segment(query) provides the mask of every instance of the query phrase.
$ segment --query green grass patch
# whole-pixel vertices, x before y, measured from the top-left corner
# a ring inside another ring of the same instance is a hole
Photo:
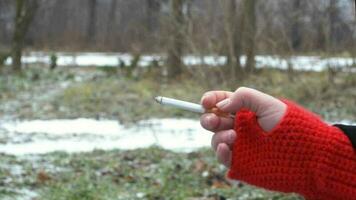
[[[278,200],[283,199],[294,200],[301,199],[293,194],[289,195],[267,191],[240,183],[233,184],[225,179],[226,169],[217,163],[214,155],[210,149],[203,149],[190,153],[177,153],[155,147],[126,151],[113,150],[109,151],[96,151],[89,153],[68,154],[59,152],[44,155],[40,157],[17,158],[6,156],[0,169],[0,177],[12,177],[11,181],[7,183],[8,189],[25,188],[35,191],[38,195],[37,199],[56,200],[75,200],[79,199],[92,200],[133,199],[229,199],[236,199],[244,197],[244,199],[274,199]],[[19,164],[23,171],[16,175],[9,173],[4,174],[4,166],[11,166],[15,163]],[[1,191],[4,197],[17,195]]]

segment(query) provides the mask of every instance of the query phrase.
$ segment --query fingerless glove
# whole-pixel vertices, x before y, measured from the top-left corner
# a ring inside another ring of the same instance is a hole
[[[256,116],[253,112],[243,109],[237,113],[235,120],[235,130],[237,134],[236,140],[233,146],[232,163],[227,176],[232,179],[236,179],[254,185],[268,189],[287,193],[291,192],[298,193],[309,199],[356,199],[356,154],[349,139],[339,128],[324,123],[319,117],[290,101],[284,100],[287,106],[287,111],[279,123],[273,130],[267,133],[259,126]]]

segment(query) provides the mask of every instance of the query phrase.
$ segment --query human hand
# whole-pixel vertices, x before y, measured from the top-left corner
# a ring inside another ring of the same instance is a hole
[[[228,113],[237,113],[242,107],[250,110],[256,114],[258,123],[263,130],[267,132],[271,131],[280,121],[286,111],[287,105],[280,100],[261,92],[250,88],[240,87],[235,92],[221,91],[210,91],[204,94],[201,100],[202,106],[206,109],[217,107],[220,111]],[[236,134],[234,130],[234,119],[225,117],[218,116],[213,113],[206,113],[201,116],[201,125],[208,130],[214,132],[211,143],[219,162],[223,164],[227,167],[230,167],[231,162],[232,146],[236,138]]]

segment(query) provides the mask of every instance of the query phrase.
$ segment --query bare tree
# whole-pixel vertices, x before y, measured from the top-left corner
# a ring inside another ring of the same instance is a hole
[[[337,35],[337,30],[338,24],[340,24],[339,20],[339,16],[337,4],[337,0],[330,0],[329,5],[328,11],[329,17],[328,15],[329,23],[328,38],[327,42],[328,50],[329,51],[331,52],[335,50]]]
[[[96,11],[97,1],[95,0],[89,0],[88,3],[88,16],[87,33],[87,42],[93,42],[95,40],[96,28],[96,18],[97,13]]]
[[[291,37],[291,45],[293,50],[295,51],[299,51],[301,47],[302,40],[300,27],[301,9],[301,1],[299,0],[293,0],[292,3],[292,18]]]
[[[153,32],[158,25],[158,22],[157,17],[160,10],[161,4],[159,0],[146,0],[146,13],[147,15],[146,20],[147,18],[146,26],[147,30]]]
[[[257,0],[245,0],[244,3],[245,23],[245,32],[244,30],[245,36],[244,35],[245,41],[245,48],[247,59],[245,68],[247,72],[251,72],[254,70],[255,66],[255,45],[256,25],[256,15],[255,8]]]
[[[311,16],[312,21],[311,22],[311,26],[314,27],[315,31],[315,35],[313,39],[316,41],[314,41],[315,45],[314,47],[316,50],[325,51],[326,49],[326,42],[327,38],[326,29],[327,24],[329,23],[325,15],[324,9],[320,8],[319,3],[315,1],[310,1],[308,3],[313,11],[310,16]],[[313,42],[311,41],[306,41],[309,42]]]
[[[337,32],[338,16],[338,12],[337,1],[335,0],[329,0],[328,14],[330,15],[328,17],[329,21],[329,25],[327,37],[327,51],[330,53],[334,53],[335,51],[336,42]],[[336,70],[334,66],[331,66],[331,64],[328,64],[328,78],[330,83],[334,83],[334,81],[336,74]]]
[[[111,0],[108,15],[106,27],[106,32],[105,43],[109,44],[110,40],[114,39],[112,37],[114,29],[112,27],[116,25],[116,16],[117,4],[117,0]]]
[[[241,75],[242,69],[240,60],[242,44],[243,20],[243,15],[238,16],[238,13],[242,13],[237,11],[236,0],[230,0],[225,3],[227,3],[225,24],[226,28],[225,29],[227,37],[228,54],[227,55],[227,65],[229,74],[233,77],[230,78],[235,79],[236,74],[237,75]]]
[[[39,5],[39,1],[37,0],[16,0],[16,11],[15,24],[15,28],[13,36],[12,51],[12,63],[14,70],[19,71],[21,70],[22,63],[21,62],[22,52],[24,44],[25,37],[31,23],[37,10]]]
[[[2,28],[0,28],[0,44],[2,44],[3,41],[2,41],[5,35],[6,34],[4,29]],[[5,2],[1,1],[0,2],[0,8],[4,8],[2,7],[6,6]],[[3,27],[5,26],[2,24],[2,20],[0,17],[0,26]],[[1,9],[0,11],[1,13]],[[1,45],[0,46],[1,49]]]
[[[167,59],[168,75],[170,77],[176,77],[180,75],[183,71],[183,66],[182,59],[184,40],[184,27],[183,4],[183,0],[172,0],[171,3],[171,16],[170,33],[168,55]]]
[[[302,5],[302,1],[298,0],[294,0],[292,1],[288,1],[289,5],[288,4],[289,9],[285,10],[285,15],[288,15],[287,20],[288,18],[287,24],[290,24],[290,26],[287,26],[288,28],[287,32],[289,33],[288,42],[287,41],[288,46],[286,51],[285,52],[287,53],[280,53],[285,56],[286,56],[287,64],[288,68],[287,68],[289,80],[294,82],[294,76],[295,76],[293,67],[293,63],[291,61],[290,55],[293,55],[296,51],[300,51],[302,47],[303,42],[302,37],[301,23],[302,9],[303,11]]]
[[[160,15],[160,11],[162,2],[159,0],[146,0],[146,7],[145,5],[146,10],[146,14],[145,18],[146,18],[145,26],[146,30],[144,31],[148,32],[145,35],[146,45],[152,47],[154,47],[155,43],[157,43],[156,40],[158,39],[158,35],[160,30],[160,23],[159,19]]]
[[[223,69],[231,74],[231,70],[239,71],[239,54],[251,55],[251,50],[266,53],[291,54],[295,51],[303,52],[328,51],[332,49],[335,53],[343,51],[350,51],[354,48],[351,41],[355,37],[351,33],[354,28],[349,22],[355,17],[354,10],[354,0],[343,1],[339,0],[312,0],[308,1],[294,0],[268,0],[262,1],[252,0],[225,0],[221,1],[211,0],[183,0],[184,25],[177,33],[162,25],[169,20],[168,16],[173,6],[173,0],[105,0],[101,1],[95,0],[59,0],[45,1],[37,0],[41,5],[41,10],[37,11],[36,19],[26,35],[25,45],[40,49],[52,49],[83,50],[88,44],[101,50],[135,51],[156,52],[167,52],[167,48],[174,42],[168,42],[168,36],[178,38],[183,32],[184,51],[202,55],[211,54],[227,55],[229,64]],[[14,26],[12,22],[16,14],[15,4],[16,0],[0,0],[0,35],[1,45],[6,48],[12,44]],[[175,21],[172,10],[169,26],[179,26],[179,20]],[[255,37],[252,27],[258,27]],[[257,12],[252,8],[255,3]],[[248,64],[253,60],[250,55]],[[336,3],[337,13],[333,8]],[[23,1],[27,4],[33,0]]]

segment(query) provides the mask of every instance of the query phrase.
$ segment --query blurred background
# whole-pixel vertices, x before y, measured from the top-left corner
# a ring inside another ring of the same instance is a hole
[[[154,103],[153,97],[161,95],[198,103],[203,93],[210,90],[234,90],[241,86],[251,87],[281,98],[288,98],[297,102],[320,115],[330,123],[356,124],[356,25],[355,0],[130,0],[0,0],[0,199],[180,199],[203,200],[242,199],[302,199],[295,194],[281,194],[249,186],[240,182],[232,183],[225,179],[226,168],[218,164],[209,148],[211,135],[200,127],[198,114],[164,107]]]

